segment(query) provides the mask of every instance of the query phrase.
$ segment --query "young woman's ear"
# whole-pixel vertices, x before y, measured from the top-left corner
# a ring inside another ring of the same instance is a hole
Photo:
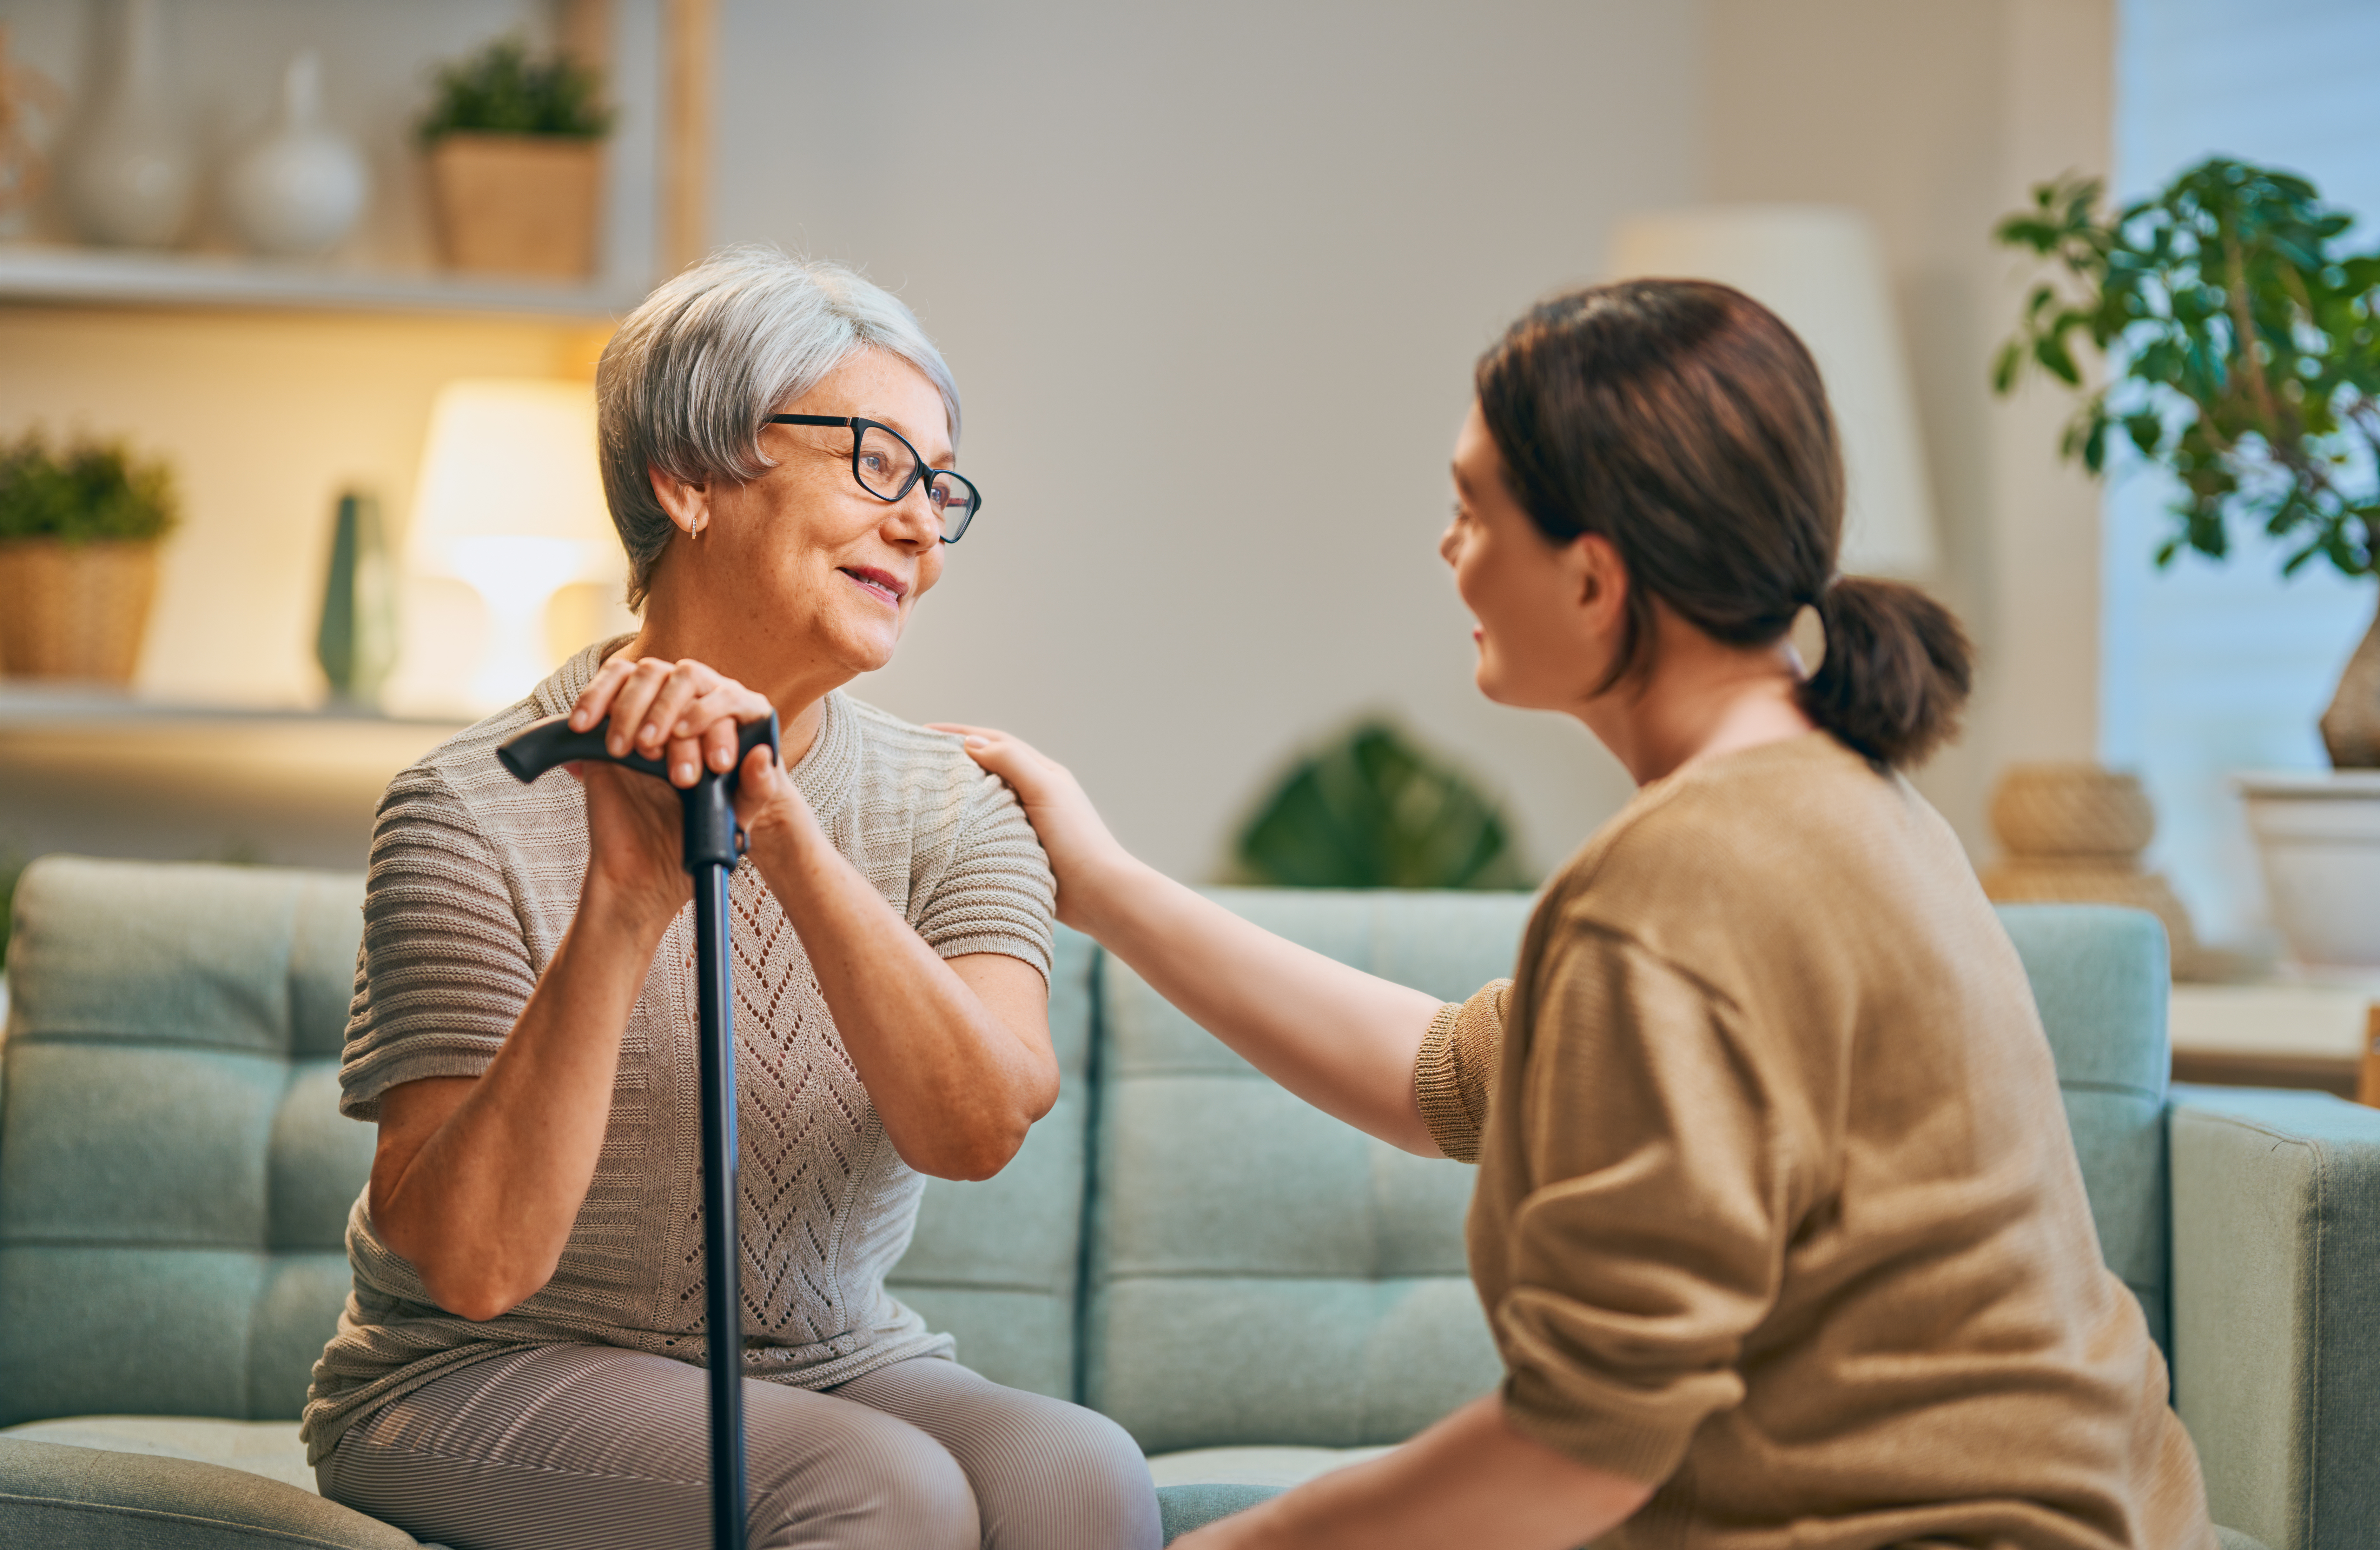
[[[657,499],[676,527],[690,536],[699,536],[707,527],[711,517],[708,482],[690,482],[679,479],[657,467],[649,467],[649,481]]]
[[[1574,538],[1561,551],[1561,563],[1570,574],[1571,591],[1582,608],[1616,618],[1625,604],[1627,576],[1615,546],[1602,535],[1586,531]]]

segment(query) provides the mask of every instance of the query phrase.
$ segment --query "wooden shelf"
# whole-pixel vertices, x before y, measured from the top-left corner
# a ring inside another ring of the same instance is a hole
[[[577,286],[425,273],[406,274],[249,260],[227,255],[114,251],[50,245],[0,244],[0,303],[150,308],[262,309],[300,311],[522,315],[607,322],[635,307],[643,292],[600,282]]]

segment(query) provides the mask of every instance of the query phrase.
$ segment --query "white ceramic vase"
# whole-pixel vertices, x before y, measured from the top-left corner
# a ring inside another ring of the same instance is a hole
[[[157,0],[115,0],[103,28],[92,102],[76,134],[65,167],[64,191],[72,224],[85,241],[112,246],[164,247],[172,244],[187,230],[197,189],[196,159],[165,70],[163,22]]]
[[[321,55],[310,48],[291,57],[285,73],[279,118],[273,128],[246,149],[226,170],[223,184],[224,212],[236,232],[251,250],[273,257],[315,257],[328,252],[347,235],[363,211],[370,193],[370,169],[356,144],[322,124]]]
[[[2260,854],[2273,913],[2294,958],[2313,968],[2380,969],[2380,770],[2258,772],[2235,777]]]

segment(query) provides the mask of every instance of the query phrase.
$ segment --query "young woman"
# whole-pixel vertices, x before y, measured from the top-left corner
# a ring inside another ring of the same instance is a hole
[[[982,1380],[882,1284],[910,1239],[926,1175],[979,1179],[1003,1167],[1059,1090],[1046,1019],[1050,874],[1016,801],[941,737],[845,699],[840,686],[885,664],[978,504],[953,463],[960,400],[944,362],[901,302],[846,271],[752,248],[726,252],[660,287],[607,346],[596,380],[606,494],[629,560],[641,631],[581,652],[523,701],[457,736],[393,781],[375,823],[358,982],[341,1074],[344,1112],[379,1126],[374,1167],[346,1231],[355,1290],[315,1373],[304,1426],[322,1494],[433,1541],[480,1550],[686,1545],[707,1532],[706,1361],[736,1361],[746,1374],[750,1544],[867,1550],[1155,1550],[1160,1532],[1149,1471],[1123,1429],[1089,1410]],[[562,714],[668,763],[677,785],[735,765],[736,724],[781,714],[784,766],[757,749],[743,765],[737,808],[751,850],[734,873],[744,1349],[705,1346],[692,945],[674,794],[601,763],[517,786],[494,760],[496,745],[535,719]]]
[[[1382,1458],[1330,1474],[1180,1542],[1184,1547],[1688,1545],[1710,1548],[1985,1545],[2055,1550],[2212,1546],[2197,1465],[2139,1307],[2103,1263],[2028,982],[1949,829],[1900,775],[1948,734],[1968,689],[1970,649],[1952,617],[1912,588],[1835,574],[1843,499],[1840,461],[1818,373],[1797,338],[1756,302],[1718,285],[1652,280],[1580,291],[1535,308],[1483,358],[1452,464],[1458,506],[1440,549],[1476,622],[1478,686],[1497,702],[1575,715],[1632,771],[1642,789],[1546,886],[1511,980],[1449,1007],[1272,938],[1126,856],[1065,772],[1002,733],[967,727],[969,751],[1020,793],[1057,871],[1059,917],[1094,935],[1211,1031],[1306,1100],[1397,1145],[1480,1163],[1468,1228],[1470,1267],[1508,1373],[1502,1385]],[[1786,637],[1805,606],[1824,624],[1824,660],[1805,676]]]

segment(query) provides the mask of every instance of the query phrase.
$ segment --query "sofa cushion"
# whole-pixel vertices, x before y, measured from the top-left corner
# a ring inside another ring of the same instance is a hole
[[[887,1286],[936,1328],[954,1336],[959,1361],[997,1383],[1071,1400],[1077,1393],[1075,1315],[1086,1172],[1096,949],[1088,939],[1060,926],[1050,988],[1050,1026],[1062,1076],[1062,1093],[1053,1110],[1034,1126],[1018,1155],[994,1178],[978,1182],[929,1181],[911,1246],[888,1277]]]
[[[0,1431],[0,1437],[67,1446],[82,1448],[188,1459],[241,1471],[311,1493],[317,1492],[314,1470],[306,1460],[307,1449],[298,1437],[298,1423],[291,1421],[257,1422],[187,1417],[91,1415],[26,1423]]]
[[[38,1545],[46,1550],[255,1550],[318,1546],[327,1550],[419,1550],[416,1540],[391,1526],[277,1480],[183,1458],[87,1448],[12,1436],[0,1436],[0,1534],[10,1545]]]
[[[1104,964],[1085,1399],[1123,1423],[1152,1453],[1228,1445],[1354,1446],[1396,1442],[1496,1383],[1500,1366],[1465,1271],[1461,1227],[1473,1171],[1459,1164],[1415,1157],[1372,1140],[1291,1097],[1161,1000],[1126,967]],[[1522,895],[1223,891],[1216,897],[1263,926],[1357,967],[1451,999],[1510,970],[1531,900]]]

